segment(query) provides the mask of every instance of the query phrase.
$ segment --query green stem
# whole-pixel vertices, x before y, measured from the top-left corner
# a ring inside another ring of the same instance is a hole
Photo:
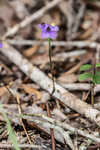
[[[94,92],[95,82],[94,84],[93,80],[92,78],[91,91],[91,103],[94,108]],[[92,69],[92,73],[93,77],[94,77],[96,70],[96,60],[94,56],[92,63],[93,63],[92,66],[93,64]],[[95,52],[94,55],[95,57]]]
[[[91,87],[91,104],[94,108],[94,84],[92,82]]]
[[[54,78],[53,69],[52,58],[51,60],[52,54],[51,43],[51,39],[49,37],[48,41],[49,45],[49,55],[50,67],[52,78],[53,85],[53,89],[51,94],[52,96],[55,91],[55,85]]]

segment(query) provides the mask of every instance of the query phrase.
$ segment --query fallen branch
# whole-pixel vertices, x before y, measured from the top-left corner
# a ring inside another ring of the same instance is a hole
[[[47,76],[40,70],[36,67],[34,66],[25,58],[15,49],[6,43],[4,43],[4,48],[1,48],[0,51],[1,52],[20,68],[20,70],[24,72],[28,77],[38,84],[45,90],[49,92],[51,95],[53,86],[52,84],[52,80]],[[100,125],[100,111],[96,110],[97,109],[92,108],[92,106],[82,101],[72,94],[55,82],[55,87],[56,89],[53,95],[54,97],[58,99],[66,105],[72,109],[83,115],[87,118],[88,118],[92,121],[94,121],[99,127]]]
[[[59,81],[59,84],[63,87],[71,91],[76,91],[74,90],[80,91],[84,91],[82,90],[86,91],[90,90],[90,84],[86,83],[63,83]],[[94,93],[100,92],[100,85],[96,85],[94,89]]]
[[[96,42],[86,41],[53,41],[52,40],[51,45],[59,46],[70,47],[68,46],[81,48],[86,47],[95,48],[99,46],[100,48],[100,44]],[[10,39],[12,40],[8,39],[6,41],[11,44],[14,45],[25,45],[23,46],[27,45],[31,45],[29,46],[34,45],[48,45],[48,41],[44,41],[32,40],[18,40]]]

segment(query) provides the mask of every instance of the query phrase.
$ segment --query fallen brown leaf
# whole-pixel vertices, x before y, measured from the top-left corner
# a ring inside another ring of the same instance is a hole
[[[42,95],[41,94],[40,92],[30,86],[23,84],[22,86],[27,93],[32,94],[36,94],[38,100],[40,100]]]

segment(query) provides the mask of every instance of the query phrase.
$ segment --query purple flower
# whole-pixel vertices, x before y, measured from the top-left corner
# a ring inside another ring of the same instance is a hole
[[[52,25],[43,23],[41,24],[39,24],[39,26],[42,32],[41,35],[42,38],[45,38],[56,39],[57,35],[57,31],[59,31],[59,27],[57,26]]]
[[[0,48],[4,47],[3,46],[2,42],[1,44],[0,42]]]

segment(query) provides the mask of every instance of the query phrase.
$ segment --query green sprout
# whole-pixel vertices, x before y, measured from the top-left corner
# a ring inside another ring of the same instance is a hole
[[[100,67],[100,63],[98,63],[94,65],[88,64],[83,65],[80,67],[80,71],[83,71],[83,73],[79,75],[79,79],[78,77],[79,81],[80,81],[88,79],[90,79],[91,82],[90,83],[91,99],[91,103],[93,107],[94,105],[94,88],[96,84],[100,84],[100,71],[96,71],[98,70],[96,69]]]
[[[6,122],[7,126],[8,133],[11,141],[15,150],[21,150],[19,147],[19,145],[17,141],[17,139],[12,127],[9,119],[1,103],[0,104],[0,109],[3,116]]]

